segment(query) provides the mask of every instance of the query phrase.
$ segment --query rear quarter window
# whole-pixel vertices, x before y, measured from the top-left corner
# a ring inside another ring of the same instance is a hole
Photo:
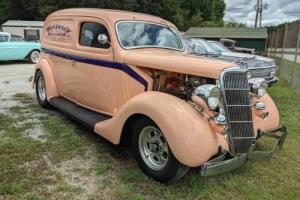
[[[72,42],[74,35],[75,28],[75,24],[74,20],[68,19],[63,19],[65,20],[59,19],[55,20],[52,20],[48,22],[44,28],[43,35],[43,42],[48,43],[53,43],[56,45],[69,46],[73,43]]]

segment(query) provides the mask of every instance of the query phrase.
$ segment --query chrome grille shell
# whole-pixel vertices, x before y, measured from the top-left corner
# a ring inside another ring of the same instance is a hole
[[[250,89],[247,76],[247,72],[239,68],[230,68],[223,71],[220,76],[220,85],[223,95],[223,104],[228,125],[228,134],[230,142],[231,151],[236,154],[240,154],[248,152],[249,148],[255,141],[253,124],[251,108]]]
[[[272,77],[272,72],[276,72],[276,67],[269,67],[267,68],[253,68],[249,69],[249,71],[251,75],[252,78],[268,78]]]

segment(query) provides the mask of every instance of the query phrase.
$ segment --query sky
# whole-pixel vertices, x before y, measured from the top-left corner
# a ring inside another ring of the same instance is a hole
[[[263,18],[262,22],[263,26],[273,25],[277,25],[285,22],[289,22],[294,21],[300,18],[300,0],[263,0],[263,3],[268,3],[268,9],[263,11]],[[254,8],[258,0],[225,0],[226,6],[225,14],[224,19],[226,21],[230,21],[237,22],[245,24],[250,27],[254,27],[256,12]]]

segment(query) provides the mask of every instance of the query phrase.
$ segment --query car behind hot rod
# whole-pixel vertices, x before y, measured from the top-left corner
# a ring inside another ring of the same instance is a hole
[[[277,74],[278,67],[276,65],[274,60],[265,57],[242,53],[232,52],[220,43],[216,41],[208,41],[200,38],[192,37],[184,37],[184,41],[186,45],[189,54],[193,54],[198,56],[202,56],[213,57],[213,58],[227,61],[234,63],[238,65],[242,68],[244,68],[249,71],[248,76],[250,78],[264,78],[269,85],[278,81]]]
[[[24,41],[20,36],[12,35],[8,33],[4,32],[0,32],[0,61],[22,60],[26,59],[33,63],[37,63],[39,59],[39,55],[40,53],[41,47],[40,43]]]
[[[282,147],[287,131],[286,127],[279,124],[279,114],[275,104],[266,91],[265,79],[247,80],[247,71],[235,66],[231,63],[186,54],[182,41],[175,26],[171,23],[160,18],[149,15],[122,11],[97,9],[68,9],[53,13],[46,19],[42,39],[42,54],[36,69],[34,81],[38,102],[44,109],[53,106],[91,130],[115,144],[130,142],[139,165],[146,174],[161,182],[173,181],[185,175],[191,167],[200,167],[202,176],[216,175],[238,168],[249,160],[254,160],[259,157],[268,157],[274,152],[255,152],[256,140],[264,135],[276,138],[276,146]]]

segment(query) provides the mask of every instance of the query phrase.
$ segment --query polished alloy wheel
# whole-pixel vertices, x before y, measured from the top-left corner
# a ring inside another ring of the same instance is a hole
[[[40,100],[45,101],[46,99],[46,90],[44,78],[41,76],[40,76],[38,80],[38,86],[37,84],[38,88],[38,93]]]
[[[166,141],[162,133],[157,127],[153,126],[145,126],[141,131],[139,137],[138,144],[140,153],[142,158],[149,168],[156,171],[163,169],[167,164],[169,156],[169,149]]]
[[[39,60],[40,55],[39,51],[33,51],[30,56],[32,62],[37,63]]]

